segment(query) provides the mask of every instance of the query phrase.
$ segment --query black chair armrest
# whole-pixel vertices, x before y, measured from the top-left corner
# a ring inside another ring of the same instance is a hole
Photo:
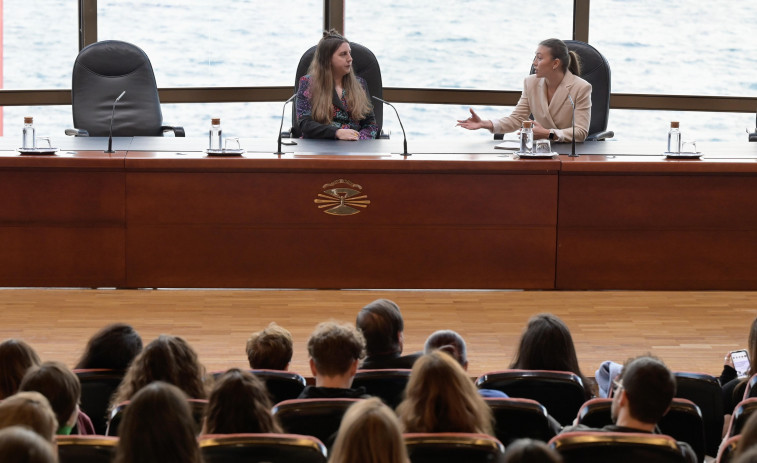
[[[377,137],[379,139],[390,139],[391,134],[391,130],[385,130],[383,128]]]
[[[504,134],[499,134],[495,133],[493,136],[494,140],[503,140],[504,138]]]
[[[173,132],[175,137],[185,137],[185,131],[183,127],[177,126],[170,126],[162,125],[160,130],[164,133],[169,132]]]
[[[603,141],[609,138],[613,138],[615,136],[614,131],[608,130],[605,131],[595,133],[588,136],[587,135],[586,141]]]
[[[281,135],[281,138],[292,138],[292,134],[293,130],[291,129],[287,130],[289,131],[282,131],[280,135]]]

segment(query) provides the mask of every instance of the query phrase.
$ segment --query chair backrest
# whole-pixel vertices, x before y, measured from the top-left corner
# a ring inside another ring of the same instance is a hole
[[[79,369],[73,370],[81,384],[81,399],[80,406],[81,410],[89,416],[93,424],[97,434],[104,435],[106,431],[108,408],[112,395],[118,387],[124,375],[124,371],[104,369]]]
[[[114,100],[126,89],[126,94],[118,104],[113,125],[113,136],[162,136],[162,115],[156,82],[151,64],[146,54],[138,47],[129,43],[113,40],[107,40],[91,44],[80,51],[74,63],[72,77],[72,107],[74,127],[88,131],[90,136],[108,136],[112,110]]]
[[[292,462],[311,463],[327,463],[327,452],[325,446],[317,439],[311,436],[286,434],[229,434],[225,435],[201,435],[199,441],[204,463],[235,463],[239,462],[252,463],[288,463]]]
[[[56,436],[57,449],[58,453],[59,463],[79,463],[83,462],[92,463],[109,463],[113,461],[118,443],[118,438],[105,436],[84,436],[73,435],[69,436]]]
[[[560,453],[565,463],[604,463],[608,462],[619,463],[685,463],[687,459],[675,440],[671,436],[642,433],[587,432],[569,432],[558,435],[549,441],[549,445]]]
[[[273,404],[287,400],[294,399],[298,397],[307,384],[304,377],[294,372],[278,370],[257,369],[259,370],[247,370],[251,373],[264,382],[271,398]],[[210,374],[216,379],[225,372],[223,371],[215,371]]]
[[[401,402],[404,397],[404,392],[410,376],[411,369],[386,369],[384,370],[358,370],[353,380],[352,385],[353,388],[364,387],[369,395],[381,398],[389,407],[394,408]]]
[[[504,447],[497,439],[487,435],[472,433],[408,433],[404,435],[409,458],[412,463],[456,463],[460,462],[473,463],[491,463],[503,461]]]
[[[494,434],[497,439],[507,446],[514,441],[521,438],[529,438],[543,441],[547,441],[556,435],[558,431],[550,419],[545,407],[539,403],[530,399],[508,398],[486,398],[485,401],[491,409],[495,420]]]
[[[538,370],[506,370],[504,371],[487,373],[479,377],[476,381],[477,388],[494,389],[505,392],[508,396],[533,399],[545,406],[549,414],[561,424],[566,425],[570,424],[576,416],[578,411],[587,398],[582,381],[576,374],[569,372]]]
[[[373,96],[383,98],[383,87],[380,66],[373,52],[366,47],[354,42],[350,42],[351,51],[353,59],[352,67],[355,75],[362,77],[366,82],[369,94],[369,98]],[[299,84],[299,79],[306,74],[315,53],[316,46],[313,46],[302,55],[297,68],[294,86],[295,93],[297,92]],[[380,104],[371,98],[371,104],[373,104],[374,113],[378,127],[378,133],[380,133],[383,126],[383,104]],[[300,138],[301,136],[296,118],[296,112],[292,111],[292,137]]]
[[[717,463],[729,463],[733,459],[735,451],[738,445],[741,435],[736,435],[726,439],[721,445],[719,451],[717,458]]]
[[[722,434],[723,426],[723,404],[721,388],[716,378],[707,374],[684,372],[674,372],[677,384],[676,397],[688,399],[698,406],[703,418],[705,429],[705,446],[707,455],[716,455]]]
[[[734,410],[732,415],[729,429],[727,433],[728,438],[741,434],[743,427],[748,419],[757,409],[757,398],[748,398],[738,403]]]
[[[575,51],[580,57],[582,70],[581,77],[592,85],[592,105],[590,125],[588,133],[590,137],[594,134],[607,130],[609,115],[609,109],[611,90],[611,72],[609,64],[605,57],[595,48],[587,43],[575,40],[564,40],[565,43],[570,51]]]
[[[746,384],[743,398],[745,399],[750,398],[757,397],[757,387],[754,386],[757,385],[757,374],[750,377]]]
[[[106,435],[111,436],[118,436],[118,430],[125,411],[131,401],[126,401],[116,405],[111,412],[107,425],[106,431]],[[195,429],[195,433],[199,435],[202,429],[205,412],[208,403],[208,399],[187,399],[191,408],[193,416]]]
[[[606,398],[594,398],[585,402],[578,411],[577,420],[577,424],[584,425],[593,428],[601,428],[607,425],[613,424],[611,412],[612,399]]]
[[[309,435],[317,438],[329,447],[332,445],[343,416],[348,408],[354,403],[363,399],[296,399],[282,402],[275,405],[272,411],[286,433]]]

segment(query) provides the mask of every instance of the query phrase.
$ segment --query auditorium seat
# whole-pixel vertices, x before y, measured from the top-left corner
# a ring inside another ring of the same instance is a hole
[[[757,410],[757,398],[748,398],[738,403],[733,412],[730,424],[729,429],[726,435],[728,437],[732,437],[740,434],[749,417]]]
[[[111,436],[118,436],[118,429],[123,418],[124,413],[130,402],[129,400],[116,405],[116,407],[112,410],[107,424],[106,435]],[[199,435],[202,429],[205,411],[207,407],[208,401],[207,399],[188,399],[192,412],[195,423],[195,432]]]
[[[669,436],[644,433],[602,432],[570,432],[557,435],[548,444],[560,453],[563,458],[564,463],[659,463],[686,463],[687,459],[675,440]]]
[[[412,463],[494,463],[502,461],[504,454],[504,446],[495,438],[484,434],[468,433],[406,433],[404,436],[409,458]]]
[[[124,375],[124,371],[119,370],[101,369],[75,369],[73,371],[79,379],[81,386],[81,393],[80,406],[81,410],[89,416],[94,426],[96,433],[102,435],[106,434],[108,407],[113,394],[120,384]]]
[[[717,458],[717,463],[729,463],[733,458],[734,452],[738,446],[741,435],[735,435],[724,440],[720,447]]]
[[[754,386],[757,385],[757,374],[750,377],[746,384],[745,390],[743,398],[745,399],[750,398],[757,397],[757,387]]]
[[[288,463],[292,462],[305,463],[327,463],[327,451],[322,442],[311,436],[288,434],[265,433],[267,434],[246,434],[204,435],[200,436],[199,443],[204,463]]]
[[[674,372],[677,384],[676,397],[688,399],[699,407],[704,421],[706,454],[712,456],[717,455],[718,447],[721,440],[723,429],[723,405],[721,388],[717,379],[709,374],[683,372]]]
[[[333,443],[344,413],[354,403],[363,399],[296,399],[284,401],[275,405],[272,411],[273,416],[277,419],[286,433],[308,435],[315,437],[330,447]]]
[[[494,434],[506,447],[515,440],[522,438],[529,438],[547,442],[559,432],[559,424],[550,418],[545,407],[536,401],[530,399],[514,398],[485,398],[484,400],[491,409],[495,420]]]
[[[411,369],[383,369],[381,370],[358,370],[352,382],[352,388],[364,387],[368,395],[378,397],[391,408],[396,408],[404,397],[404,391],[410,376]]]
[[[86,436],[72,435],[68,436],[58,435],[56,440],[59,463],[108,463],[112,462],[115,455],[118,442],[118,437],[100,436]]]

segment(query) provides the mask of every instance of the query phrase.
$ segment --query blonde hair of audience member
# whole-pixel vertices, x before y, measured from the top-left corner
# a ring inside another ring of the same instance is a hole
[[[0,460],[4,463],[58,463],[57,454],[51,442],[46,440],[41,436],[35,432],[27,428],[20,426],[13,426],[0,430]]]
[[[37,392],[20,392],[0,402],[0,429],[6,428],[12,426],[24,426],[32,430],[48,441],[53,443],[55,434],[58,428],[58,422],[48,400],[41,394]]]
[[[278,433],[282,432],[280,427],[271,413],[272,404],[264,383],[249,372],[234,368],[224,373],[217,379],[209,397],[204,428],[204,433],[211,434],[256,433]]]
[[[358,366],[359,360],[365,356],[365,340],[362,334],[351,324],[328,321],[319,324],[308,339],[307,347],[310,358],[311,371],[315,378],[317,387],[349,388]]]
[[[21,391],[35,391],[44,395],[48,400],[56,416],[59,426],[57,433],[67,435],[76,423],[78,417],[81,392],[81,386],[78,377],[61,362],[45,362],[40,365],[30,368],[25,375],[19,387]]]
[[[38,365],[41,363],[39,358],[35,351],[24,341],[17,339],[8,339],[0,343],[0,379],[0,400],[4,399],[18,392],[19,385],[26,371],[32,366]]]
[[[137,392],[125,410],[119,429],[119,440],[116,452],[115,463],[146,463],[150,462],[171,463],[201,463],[202,459],[194,428],[194,421],[186,395],[178,387],[158,381],[146,386]]]
[[[148,344],[144,349],[134,360],[127,371],[111,402],[111,409],[120,403],[131,399],[134,394],[147,385],[155,381],[162,381],[177,386],[189,397],[195,399],[204,399],[207,395],[204,382],[205,368],[200,364],[197,354],[185,340],[180,337],[163,334]]]
[[[394,412],[377,398],[371,398],[359,401],[349,407],[341,422],[335,442],[330,452],[329,463],[409,463],[400,423]]]
[[[287,330],[272,321],[266,328],[259,332],[253,333],[248,340],[246,344],[246,352],[250,368],[255,369],[287,370],[293,354],[293,339],[291,333]]]
[[[397,411],[406,432],[463,432],[493,434],[493,417],[490,409],[478,392],[475,386],[458,362],[446,353],[438,350],[424,355],[417,360],[413,368],[407,385],[403,402],[397,407]]]

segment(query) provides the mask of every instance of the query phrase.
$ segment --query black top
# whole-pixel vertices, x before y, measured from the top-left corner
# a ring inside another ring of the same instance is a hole
[[[720,377],[719,380],[722,386],[723,408],[724,414],[729,415],[733,414],[734,409],[742,399],[745,391],[747,381],[738,378],[737,373],[733,368],[728,365],[725,365]]]
[[[365,398],[369,398],[364,387],[346,389],[340,388],[319,387],[313,386],[306,386],[297,399],[334,398],[346,398],[350,399],[355,398],[360,399]]]
[[[358,369],[411,369],[416,360],[424,353],[421,352],[414,353],[403,356],[399,353],[366,357],[360,365]]]

